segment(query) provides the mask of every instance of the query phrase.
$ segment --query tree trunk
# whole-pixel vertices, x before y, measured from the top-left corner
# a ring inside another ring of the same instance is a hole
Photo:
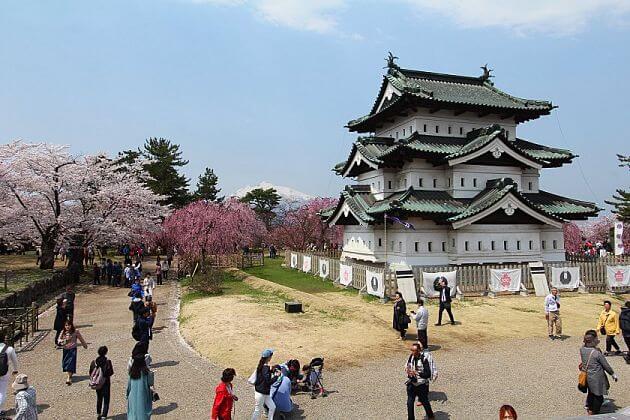
[[[51,237],[43,237],[42,239],[41,248],[40,269],[50,269],[54,268],[55,255],[56,239]]]
[[[74,235],[70,240],[70,245],[68,254],[68,271],[71,277],[74,282],[78,282],[80,274],[83,272],[83,247],[84,237],[81,235]]]

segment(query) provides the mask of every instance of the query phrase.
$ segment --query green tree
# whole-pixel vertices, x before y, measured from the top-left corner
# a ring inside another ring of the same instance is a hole
[[[617,189],[611,200],[606,202],[614,207],[613,213],[617,215],[620,220],[624,222],[630,222],[630,192],[622,189]],[[618,154],[617,157],[620,163],[619,164],[620,167],[628,167],[630,170],[630,157]]]
[[[155,193],[165,197],[160,204],[169,205],[177,208],[183,206],[190,202],[192,197],[188,190],[189,180],[183,175],[179,173],[179,168],[188,164],[188,160],[182,160],[180,146],[166,139],[153,137],[146,140],[144,145],[136,151],[134,150],[127,150],[119,153],[119,160],[128,163],[132,163],[141,158],[147,161],[143,165],[144,170],[148,173],[149,177],[140,180]]]
[[[266,226],[268,228],[270,228],[272,222],[276,215],[273,210],[279,205],[281,197],[279,196],[274,188],[265,189],[257,188],[248,192],[240,201],[249,204]]]
[[[218,197],[219,192],[220,194],[221,189],[217,188],[218,181],[218,177],[211,168],[206,168],[204,173],[199,176],[195,193],[192,195],[195,200],[223,201],[223,197]]]

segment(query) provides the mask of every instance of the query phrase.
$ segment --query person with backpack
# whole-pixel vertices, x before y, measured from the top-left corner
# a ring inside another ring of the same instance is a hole
[[[428,396],[429,392],[429,381],[437,379],[437,369],[431,355],[428,351],[424,351],[421,343],[417,342],[411,345],[411,353],[405,366],[405,371],[407,378],[406,384],[407,390],[407,404],[408,420],[415,420],[415,402],[416,398],[421,402],[425,410],[428,419],[435,419],[434,414],[431,407]]]
[[[628,350],[626,353],[625,358],[626,363],[630,364],[630,300],[626,301],[624,307],[622,307],[619,317],[619,322],[621,331]]]
[[[5,413],[2,409],[5,403],[7,395],[7,391],[11,376],[10,372],[14,375],[18,373],[19,366],[16,353],[13,347],[5,343],[5,332],[0,330],[0,418],[4,417]],[[13,367],[12,371],[9,370],[9,363]]]
[[[97,397],[96,411],[97,411],[97,420],[106,419],[109,411],[111,383],[110,378],[114,373],[112,362],[106,357],[108,349],[105,345],[98,348],[98,357],[91,362],[89,370],[90,380],[90,388],[96,391]]]

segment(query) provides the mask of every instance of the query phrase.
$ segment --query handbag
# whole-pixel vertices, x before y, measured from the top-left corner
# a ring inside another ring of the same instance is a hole
[[[595,350],[592,350],[588,357],[586,367],[583,368],[582,364],[580,364],[579,369],[580,371],[578,377],[578,388],[582,393],[586,393],[588,389],[587,380],[587,371],[590,360],[591,357]]]
[[[600,328],[600,334],[602,335],[606,335],[606,332],[605,325],[609,316],[609,314],[608,314],[605,319],[604,323],[603,324]]]

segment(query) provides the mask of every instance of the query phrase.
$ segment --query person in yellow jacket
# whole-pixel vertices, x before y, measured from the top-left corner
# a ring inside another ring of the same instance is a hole
[[[620,349],[615,340],[615,335],[620,334],[621,330],[620,329],[618,314],[611,309],[611,302],[607,300],[604,303],[604,310],[601,312],[598,320],[597,329],[601,335],[606,335],[606,351],[605,355],[612,355],[611,350],[613,347],[617,350],[613,353],[620,356],[621,352]]]

